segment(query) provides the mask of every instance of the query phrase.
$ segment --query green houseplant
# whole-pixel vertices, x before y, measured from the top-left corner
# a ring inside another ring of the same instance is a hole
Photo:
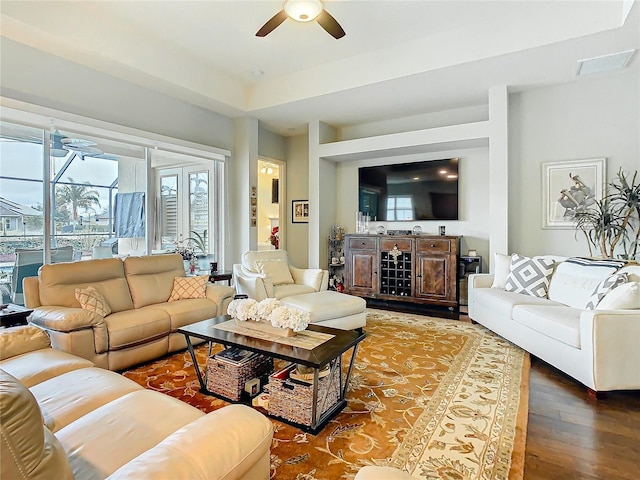
[[[593,256],[594,248],[603,258],[614,258],[616,254],[620,258],[628,260],[637,260],[640,241],[640,183],[637,170],[632,175],[620,169],[613,181],[608,184],[604,197],[589,208],[576,214],[574,220],[577,230],[582,232],[587,240],[590,256]]]

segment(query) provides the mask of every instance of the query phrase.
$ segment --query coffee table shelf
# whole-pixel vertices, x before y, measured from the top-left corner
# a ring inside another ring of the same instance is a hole
[[[367,336],[361,331],[336,329],[314,325],[309,325],[308,330],[331,334],[332,338],[312,349],[306,349],[218,329],[215,325],[228,321],[232,317],[225,315],[182,327],[177,332],[184,334],[199,382],[201,393],[218,397],[231,402],[233,401],[207,390],[206,380],[198,363],[190,337],[199,338],[209,342],[209,357],[214,343],[221,344],[226,348],[232,346],[252,351],[278,359],[310,367],[313,371],[312,412],[310,425],[300,424],[278,416],[270,416],[315,435],[338,413],[346,406],[346,397],[349,381],[359,344]],[[339,381],[339,393],[337,402],[323,413],[317,411],[319,372],[328,364],[330,369],[332,379],[336,370]],[[343,373],[342,355],[351,350],[348,362],[347,373]]]

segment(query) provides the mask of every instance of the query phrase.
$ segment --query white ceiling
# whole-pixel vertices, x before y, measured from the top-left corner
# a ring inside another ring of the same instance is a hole
[[[318,119],[337,127],[487,103],[487,92],[491,86],[508,85],[514,89],[574,81],[578,60],[640,47],[639,8],[632,0],[585,1],[535,0],[485,1],[325,0],[325,6],[348,34],[336,41],[315,22],[301,24],[289,19],[265,38],[255,37],[255,32],[282,7],[283,1],[260,0],[208,1],[25,1],[2,0],[0,4],[2,36],[171,96],[232,117],[254,115],[276,132],[290,135],[303,130],[308,121]],[[637,52],[627,68],[638,69]]]

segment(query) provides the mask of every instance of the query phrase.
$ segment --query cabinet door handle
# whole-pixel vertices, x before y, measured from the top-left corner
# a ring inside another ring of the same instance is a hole
[[[430,248],[435,248],[436,245],[434,244],[429,245],[432,247]]]
[[[420,274],[416,275],[416,278],[421,278],[422,276],[423,275]]]
[[[365,242],[361,242],[361,245],[364,246],[365,244]]]

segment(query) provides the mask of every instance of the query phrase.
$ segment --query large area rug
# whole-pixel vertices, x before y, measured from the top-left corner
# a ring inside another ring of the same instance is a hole
[[[367,310],[366,340],[361,343],[351,380],[347,407],[315,437],[273,419],[275,432],[271,452],[271,477],[275,479],[316,480],[351,479],[364,465],[390,465],[407,471],[419,479],[521,479],[523,475],[528,399],[529,355],[481,326],[457,321],[375,310]],[[223,407],[226,402],[197,392],[199,387],[188,352],[182,352],[125,372],[125,376],[148,388],[176,397],[206,412]],[[206,346],[197,348],[199,363],[206,364]]]

